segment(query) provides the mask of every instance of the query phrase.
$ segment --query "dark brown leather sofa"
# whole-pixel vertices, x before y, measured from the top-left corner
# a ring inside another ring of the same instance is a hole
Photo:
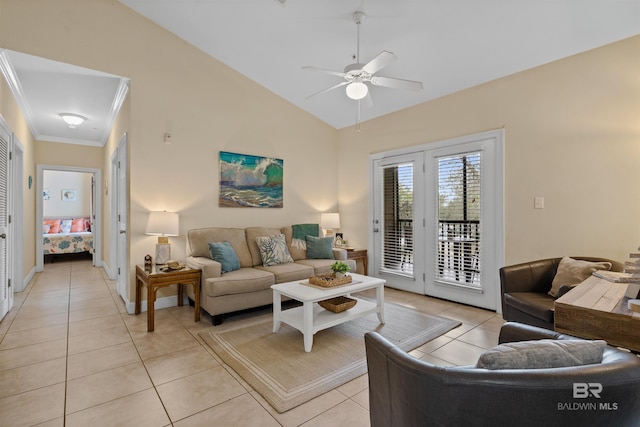
[[[370,419],[372,427],[455,426],[637,426],[640,419],[640,359],[635,355],[609,346],[605,347],[602,363],[582,366],[547,369],[524,369],[492,370],[463,367],[448,367],[436,366],[411,356],[375,332],[365,334],[369,384]],[[502,328],[499,339],[500,343],[528,340],[549,339],[579,339],[536,327],[508,322]],[[598,399],[594,396],[573,398],[575,383],[603,385]]]
[[[519,322],[548,329],[554,331],[554,304],[555,298],[548,294],[560,262],[562,258],[552,258],[550,259],[538,260],[500,268],[499,272],[501,285],[502,316],[507,321]],[[610,262],[612,266],[611,271],[623,271],[624,267],[622,263],[608,259],[593,257],[570,257],[574,259],[595,262]],[[570,289],[564,287],[560,289],[559,296]]]

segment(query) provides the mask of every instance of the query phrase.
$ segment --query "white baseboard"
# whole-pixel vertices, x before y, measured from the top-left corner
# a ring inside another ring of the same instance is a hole
[[[36,270],[35,266],[34,266],[23,280],[22,284],[21,285],[21,289],[14,289],[14,292],[23,292],[34,277],[36,272]]]
[[[177,299],[176,295],[174,295],[155,299],[157,300],[154,305],[154,311],[160,309],[177,306]],[[127,312],[127,313],[131,314],[135,314],[135,301],[131,301],[124,297],[123,298]],[[141,304],[141,312],[146,312],[148,307],[147,306],[147,301],[143,300]]]

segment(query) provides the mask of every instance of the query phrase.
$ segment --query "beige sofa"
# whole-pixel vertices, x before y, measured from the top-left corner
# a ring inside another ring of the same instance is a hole
[[[343,249],[333,248],[334,259],[306,259],[306,250],[292,246],[292,226],[279,229],[259,227],[239,228],[228,228],[214,227],[189,230],[187,236],[187,266],[202,269],[202,276],[200,298],[200,306],[212,316],[212,324],[217,325],[222,323],[225,314],[271,304],[273,300],[271,285],[288,281],[303,280],[315,274],[322,274],[330,272],[330,266],[338,259],[350,264],[351,271],[355,271],[355,261],[347,259],[347,252]],[[255,237],[276,235],[284,233],[289,251],[294,262],[264,267]],[[222,242],[229,241],[240,261],[240,269],[222,274],[221,264],[211,259],[209,251],[209,242]],[[188,297],[194,299],[193,291],[188,286]]]

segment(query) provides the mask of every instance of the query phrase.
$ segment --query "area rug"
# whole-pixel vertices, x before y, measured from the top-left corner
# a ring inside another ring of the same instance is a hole
[[[280,413],[284,412],[333,389],[367,372],[364,336],[365,332],[376,331],[407,352],[461,325],[458,321],[421,313],[413,309],[390,303],[385,303],[385,324],[381,326],[376,315],[368,315],[316,333],[313,340],[313,347],[310,353],[305,353],[302,333],[283,322],[277,334],[272,332],[273,324],[272,320],[261,321],[254,324],[218,332],[205,331],[199,334],[217,355],[259,393]]]

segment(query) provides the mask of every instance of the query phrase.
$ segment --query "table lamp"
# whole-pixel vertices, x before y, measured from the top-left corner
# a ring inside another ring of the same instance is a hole
[[[179,236],[179,217],[178,213],[163,211],[151,211],[149,215],[145,234],[158,236],[158,242],[156,245],[156,264],[166,264],[171,258],[171,247],[168,238],[170,236]]]
[[[326,230],[325,236],[332,236],[334,233],[334,229],[340,228],[340,218],[339,213],[321,213],[321,219],[320,224],[322,228]]]

